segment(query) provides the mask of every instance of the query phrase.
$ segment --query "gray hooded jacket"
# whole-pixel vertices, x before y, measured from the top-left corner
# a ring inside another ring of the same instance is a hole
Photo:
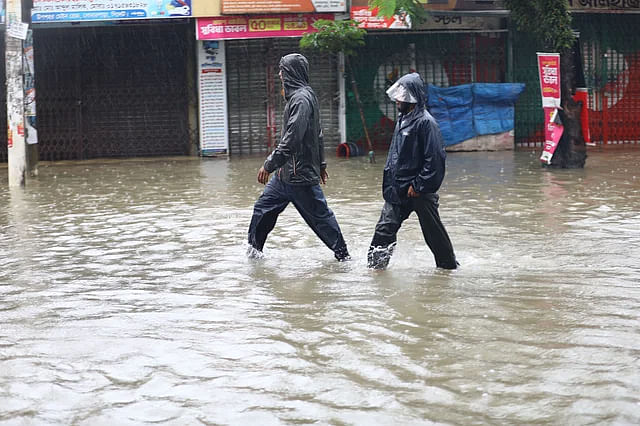
[[[320,182],[321,170],[325,168],[323,139],[317,98],[308,81],[309,67],[307,59],[302,55],[295,53],[284,56],[281,60],[279,66],[282,73],[286,103],[283,115],[281,138],[279,144],[266,160],[264,164],[265,170],[270,173],[276,171],[283,181],[295,185],[314,185]]]
[[[398,83],[404,86],[418,101],[414,109],[408,113],[399,115],[395,127],[383,175],[383,196],[386,201],[393,204],[400,204],[406,201],[409,186],[412,185],[415,191],[422,194],[436,193],[440,187],[445,174],[445,163],[446,155],[443,141],[439,127],[436,121],[425,108],[426,102],[425,85],[418,73],[412,73],[399,78]]]

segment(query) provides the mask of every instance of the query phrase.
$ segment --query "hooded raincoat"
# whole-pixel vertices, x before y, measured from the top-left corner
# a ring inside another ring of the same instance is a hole
[[[285,98],[287,102],[284,109],[280,142],[276,148],[265,161],[264,168],[269,173],[276,171],[283,182],[294,185],[314,185],[320,182],[321,170],[325,168],[323,139],[320,121],[318,102],[316,95],[309,85],[309,64],[305,57],[299,54],[289,54],[282,58],[279,65],[283,81]]]
[[[367,256],[369,268],[383,269],[387,267],[397,241],[397,233],[401,225],[413,211],[417,214],[425,241],[434,255],[437,267],[449,269],[456,269],[458,265],[450,239],[438,213],[438,191],[444,178],[446,153],[438,124],[425,108],[426,95],[424,89],[424,83],[418,73],[411,73],[400,78],[396,84],[407,90],[398,91],[406,98],[411,97],[418,102],[410,112],[399,115],[393,135],[383,176],[383,194],[385,201]],[[417,192],[417,196],[408,197],[408,192],[410,185]]]
[[[264,163],[264,168],[268,173],[277,172],[266,185],[265,190],[255,203],[252,217],[248,232],[249,256],[258,256],[262,251],[269,233],[273,230],[279,215],[289,203],[293,204],[305,221],[328,248],[332,250],[336,258],[341,261],[350,259],[346,244],[335,216],[328,206],[320,185],[321,172],[325,167],[322,134],[320,124],[318,102],[316,96],[308,83],[308,63],[305,57],[299,54],[291,54],[283,57],[279,63],[287,101],[284,109],[281,139],[277,147]]]
[[[422,194],[436,193],[441,186],[445,173],[445,163],[446,155],[443,141],[439,127],[436,121],[425,108],[426,104],[426,97],[423,80],[417,72],[406,75],[399,79],[398,83],[405,87],[417,101],[415,108],[407,114],[400,114],[395,127],[384,171],[383,182],[383,198],[391,204],[399,204],[406,202],[408,189],[411,184],[415,191]]]

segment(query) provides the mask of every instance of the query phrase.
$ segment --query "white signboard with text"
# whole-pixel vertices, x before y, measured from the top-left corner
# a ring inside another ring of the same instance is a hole
[[[160,18],[182,18],[191,16],[191,0],[33,0],[33,7],[31,11],[31,19],[33,23],[64,22],[97,21]]]
[[[228,124],[227,105],[226,72],[224,41],[220,40],[198,41],[198,68],[200,135],[200,148],[202,156],[213,156],[228,153]]]

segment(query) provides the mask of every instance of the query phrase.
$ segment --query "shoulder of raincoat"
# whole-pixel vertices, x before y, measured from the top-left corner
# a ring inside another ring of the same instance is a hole
[[[445,176],[445,164],[446,154],[443,141],[439,127],[436,121],[425,108],[426,100],[425,90],[423,81],[416,72],[402,77],[399,81],[419,101],[411,112],[399,116],[393,135],[384,171],[383,182],[383,195],[385,200],[394,204],[399,204],[407,200],[407,193],[410,185],[419,193],[425,194],[436,193],[439,189]]]
[[[295,54],[284,56],[280,63],[285,92],[286,103],[283,115],[281,137],[278,145],[265,161],[264,166],[265,170],[270,173],[275,171],[284,182],[296,185],[313,185],[319,183],[321,171],[325,166],[323,136],[320,122],[318,100],[313,90],[308,83],[308,63],[303,55]]]

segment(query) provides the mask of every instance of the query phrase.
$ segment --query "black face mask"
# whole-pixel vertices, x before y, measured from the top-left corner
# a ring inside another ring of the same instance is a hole
[[[400,113],[405,114],[409,111],[412,105],[411,103],[403,102],[398,102],[397,108]]]

